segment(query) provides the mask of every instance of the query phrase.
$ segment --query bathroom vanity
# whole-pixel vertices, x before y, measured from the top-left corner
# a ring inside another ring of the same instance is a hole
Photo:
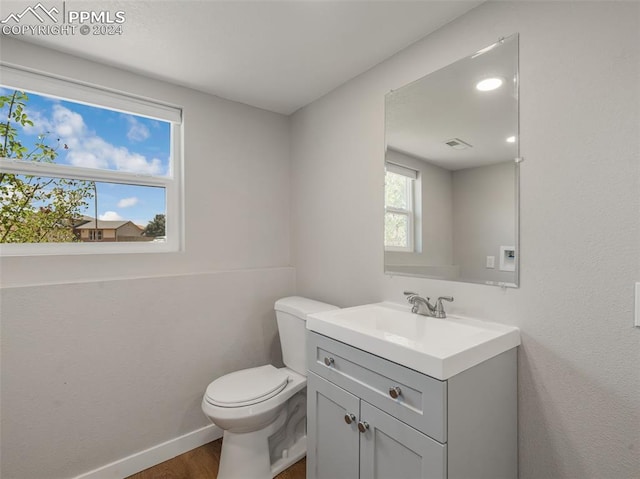
[[[307,320],[308,381],[307,406],[307,475],[308,479],[353,478],[387,478],[492,479],[517,477],[517,348],[520,340],[517,328],[464,318],[437,319],[417,315],[387,303],[382,303],[312,315]]]

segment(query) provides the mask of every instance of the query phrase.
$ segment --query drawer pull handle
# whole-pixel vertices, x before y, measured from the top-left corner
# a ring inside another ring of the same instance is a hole
[[[401,391],[400,387],[397,386],[389,388],[389,394],[391,398],[396,399],[401,395]]]
[[[325,365],[329,367],[333,365],[335,361],[334,362],[334,358],[330,357],[325,357],[324,360]]]
[[[369,429],[369,425],[367,422],[361,421],[359,422],[358,423],[358,429],[360,433],[364,433]]]
[[[346,415],[345,413],[344,419],[347,424],[351,424],[356,421],[356,419],[355,415],[351,413],[347,413]]]

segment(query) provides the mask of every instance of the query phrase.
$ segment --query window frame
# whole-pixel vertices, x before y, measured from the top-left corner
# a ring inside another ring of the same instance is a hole
[[[4,85],[10,88],[31,92],[96,107],[169,122],[171,149],[167,176],[156,176],[113,170],[86,168],[69,165],[33,162],[9,158],[0,158],[0,171],[15,174],[91,181],[164,188],[165,196],[166,242],[107,242],[29,243],[0,243],[0,257],[10,256],[143,253],[163,253],[184,251],[183,172],[183,150],[182,146],[183,126],[181,108],[115,90],[17,67],[0,62],[0,76]]]
[[[388,252],[400,252],[411,253],[415,252],[415,247],[416,243],[415,236],[415,185],[418,175],[417,171],[394,163],[385,162],[385,175],[390,172],[397,175],[402,176],[406,179],[407,185],[406,200],[407,208],[402,208],[387,206],[385,193],[385,226],[386,224],[386,217],[389,213],[406,216],[407,218],[407,246],[403,247],[399,246],[388,246],[385,241],[384,250]],[[385,239],[386,237],[386,228],[385,230]]]

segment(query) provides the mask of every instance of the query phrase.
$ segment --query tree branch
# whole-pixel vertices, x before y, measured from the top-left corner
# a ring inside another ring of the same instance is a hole
[[[7,154],[7,146],[8,138],[10,123],[11,116],[14,104],[15,104],[15,99],[17,94],[17,90],[14,90],[10,104],[8,112],[4,141],[3,148],[5,155]]]

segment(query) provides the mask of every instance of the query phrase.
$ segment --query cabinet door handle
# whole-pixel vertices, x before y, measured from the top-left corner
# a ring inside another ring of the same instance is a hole
[[[333,357],[325,357],[324,360],[325,365],[329,367],[333,365],[334,363],[335,362]]]
[[[344,419],[347,424],[351,424],[356,421],[356,417],[355,415],[351,413],[347,413],[346,415],[345,413]]]
[[[369,425],[368,423],[363,421],[359,421],[358,424],[358,431],[359,429],[360,433],[364,433],[369,429]]]
[[[391,398],[396,399],[401,395],[401,388],[397,386],[393,387],[390,387],[389,390],[389,394]]]

